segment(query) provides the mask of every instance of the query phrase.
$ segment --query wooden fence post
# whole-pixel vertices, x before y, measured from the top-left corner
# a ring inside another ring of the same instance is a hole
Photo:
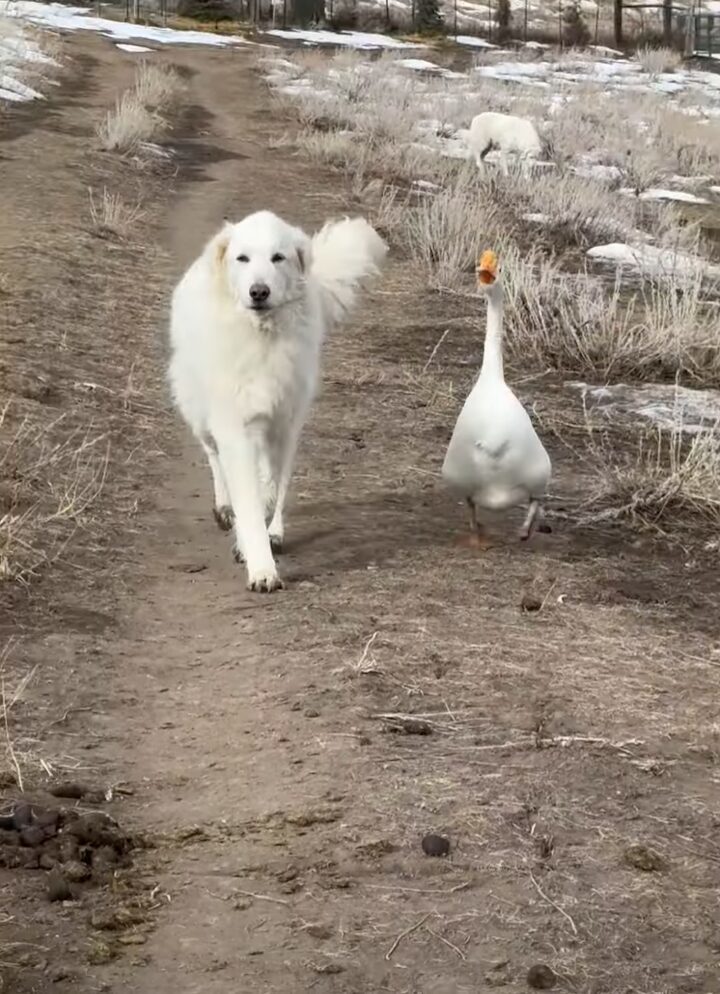
[[[695,13],[695,2],[693,0],[688,10],[687,15],[685,39],[684,54],[686,58],[692,57],[696,48],[695,39],[695,24],[696,20]]]
[[[673,15],[672,0],[663,0],[663,39],[666,46],[671,47],[672,43],[672,23]]]

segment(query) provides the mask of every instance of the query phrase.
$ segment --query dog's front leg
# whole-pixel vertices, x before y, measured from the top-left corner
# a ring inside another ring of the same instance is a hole
[[[268,527],[271,547],[274,552],[281,551],[284,539],[284,506],[292,473],[297,448],[305,417],[305,412],[298,412],[294,420],[288,425],[283,447],[280,454],[277,492],[273,515]]]
[[[236,425],[223,425],[213,428],[213,435],[217,443],[220,461],[230,493],[234,517],[237,548],[245,560],[247,569],[248,589],[258,592],[271,592],[282,587],[273,556],[265,520],[265,510],[259,473],[256,444],[247,429],[238,430]]]

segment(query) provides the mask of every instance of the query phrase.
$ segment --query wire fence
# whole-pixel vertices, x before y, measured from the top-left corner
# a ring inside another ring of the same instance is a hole
[[[452,35],[474,36],[493,44],[536,41],[562,48],[589,45],[648,42],[682,46],[688,14],[694,13],[692,5],[668,2],[597,4],[591,12],[574,0],[560,1],[554,13],[540,14],[536,3],[528,0],[511,8],[507,0],[493,0],[472,10],[466,0],[440,0],[441,23],[437,29]],[[127,21],[168,24],[168,20],[182,14],[210,24],[231,21],[286,27],[330,26],[336,29],[360,29],[414,34],[427,26],[427,0],[410,0],[403,6],[396,0],[124,0],[124,16]],[[701,20],[699,15],[692,19],[708,42],[708,47],[717,49],[717,29],[713,18]]]

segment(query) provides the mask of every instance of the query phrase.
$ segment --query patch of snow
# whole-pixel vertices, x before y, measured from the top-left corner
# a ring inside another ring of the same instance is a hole
[[[617,166],[598,163],[588,163],[586,162],[571,169],[575,174],[580,176],[609,184],[617,181],[622,178],[623,174],[621,169]]]
[[[437,119],[430,118],[428,119],[422,119],[417,122],[416,126],[419,131],[425,132],[434,135],[442,135],[444,127],[443,122]]]
[[[510,77],[536,77],[540,76],[545,77],[551,71],[552,65],[548,62],[543,61],[539,62],[505,62],[499,63],[489,66],[476,66],[475,71],[483,75],[489,75],[497,78]]]
[[[327,30],[297,30],[271,29],[267,34],[293,41],[302,41],[308,44],[325,44],[358,49],[401,49],[418,48],[423,46],[400,41],[394,38],[382,34],[349,31],[345,32],[335,32]]]
[[[444,76],[447,78],[462,78],[463,74],[452,71],[426,60],[410,58],[397,61],[398,65],[404,68],[419,71],[425,71]]]
[[[4,99],[12,102],[22,102],[37,99],[44,99],[42,94],[23,83],[8,73],[2,73],[0,76],[0,99]]]
[[[18,103],[44,98],[42,93],[23,82],[26,64],[34,65],[33,76],[38,79],[38,66],[54,66],[59,64],[44,52],[39,44],[25,33],[22,23],[7,14],[5,10],[0,9],[0,86],[0,101]]]
[[[649,88],[658,92],[672,94],[685,89],[686,85],[685,83],[674,79],[666,79],[662,77],[659,77],[649,84]]]
[[[279,57],[265,57],[260,60],[263,64],[280,69],[288,69],[295,73],[299,70],[295,63],[287,59]]]
[[[483,65],[475,67],[474,72],[486,77],[500,80],[506,82],[513,82],[545,89],[549,87],[546,77],[551,69],[550,63],[545,62],[535,63],[500,63],[493,65]]]
[[[673,201],[685,203],[705,205],[711,202],[708,200],[686,191],[669,190],[658,188],[650,188],[640,193],[639,200],[656,201]],[[626,195],[635,196],[635,191],[628,188],[623,188],[619,192]]]
[[[431,188],[435,185],[431,184],[429,188],[417,181],[414,181],[411,185],[412,192],[418,195],[422,195],[424,197],[431,197],[436,195],[440,188]]]
[[[287,85],[278,88],[278,92],[291,96],[295,96],[308,94],[308,92],[312,92],[314,96],[320,99],[327,97],[332,97],[331,91],[314,88],[312,81],[305,79],[301,79]]]
[[[56,3],[45,4],[31,0],[8,0],[2,12],[7,16],[20,18],[39,25],[68,31],[79,30],[95,31],[112,38],[122,40],[143,39],[161,44],[186,44],[219,47],[237,45],[254,44],[241,36],[229,35],[220,35],[199,31],[183,31],[167,28],[133,24],[90,16],[91,8],[66,6]]]
[[[590,50],[597,52],[598,54],[612,56],[617,57],[621,57],[624,55],[621,51],[601,45],[589,45]]]
[[[477,48],[492,49],[498,48],[497,46],[484,39],[474,36],[461,35],[451,38],[458,44]]]
[[[452,138],[439,138],[438,141],[440,154],[444,157],[469,160],[473,158],[471,151],[462,139]],[[438,148],[430,148],[433,152],[437,153]]]
[[[0,66],[6,61],[17,61],[57,66],[58,62],[40,50],[36,43],[23,37],[21,32],[14,36],[0,37]]]
[[[121,50],[132,53],[149,53],[154,51],[153,49],[128,43],[116,43],[116,47]]]
[[[720,391],[694,389],[668,384],[649,384],[638,386],[619,384],[600,386],[592,386],[582,382],[568,382],[566,386],[581,391],[583,399],[592,401],[592,407],[611,417],[618,411],[622,414],[643,417],[668,430],[679,430],[688,434],[695,434],[714,429],[720,420]]]
[[[603,262],[615,263],[618,267],[627,266],[639,270],[647,275],[693,276],[700,270],[709,274],[720,275],[720,267],[712,266],[696,256],[648,245],[634,246],[623,243],[612,243],[604,245],[596,246],[587,250],[588,257]]]
[[[675,174],[670,177],[670,180],[674,185],[688,188],[702,186],[711,183],[713,177],[709,175],[686,176]]]
[[[158,158],[168,160],[172,159],[174,155],[173,149],[161,147],[155,143],[145,142],[140,143],[140,148],[145,152]]]

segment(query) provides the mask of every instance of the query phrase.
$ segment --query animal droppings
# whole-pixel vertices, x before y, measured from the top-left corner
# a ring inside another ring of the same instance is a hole
[[[542,607],[542,602],[536,597],[529,595],[524,595],[521,602],[521,610],[527,613],[531,613],[540,611]]]
[[[630,866],[645,872],[658,872],[667,868],[666,862],[660,854],[646,846],[641,844],[630,845],[625,851],[624,856],[625,862]]]
[[[527,982],[529,986],[535,989],[545,990],[553,988],[556,984],[557,978],[553,970],[545,964],[538,964],[531,967],[528,971],[527,978]]]
[[[423,852],[428,856],[433,857],[443,857],[448,855],[450,851],[450,842],[448,838],[435,834],[429,834],[423,837],[421,844]]]
[[[49,872],[47,883],[47,895],[50,902],[56,902],[68,900],[72,899],[72,893],[68,882],[61,872],[56,869]]]
[[[85,795],[88,789],[85,785],[75,782],[63,781],[50,787],[48,792],[52,795],[59,798],[74,799],[82,799]]]

